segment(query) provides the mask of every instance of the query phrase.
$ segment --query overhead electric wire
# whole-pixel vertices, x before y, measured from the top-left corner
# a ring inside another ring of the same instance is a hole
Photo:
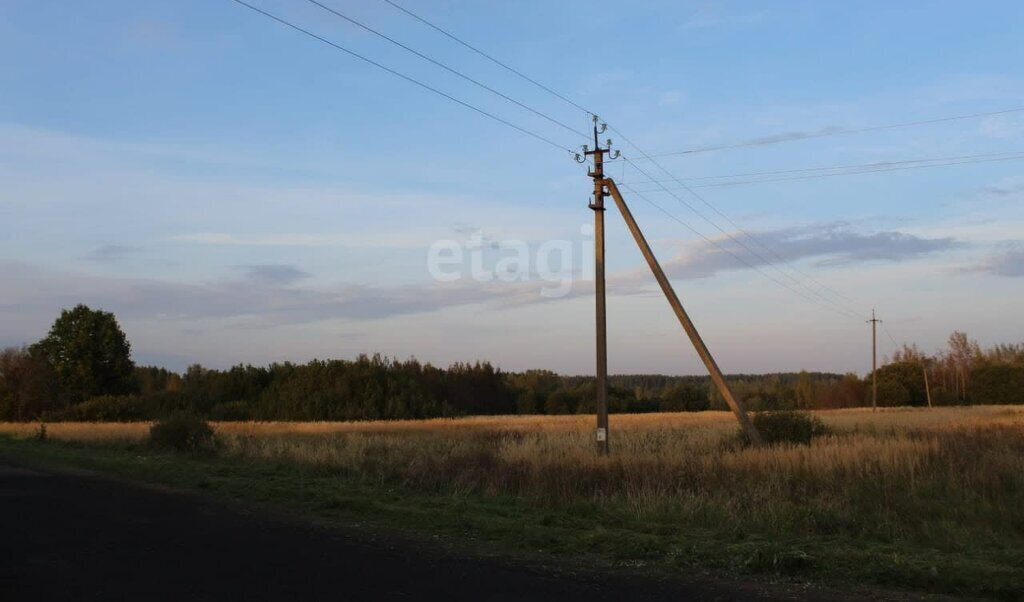
[[[683,226],[717,249],[729,255],[739,262],[761,274],[778,285],[801,297],[811,303],[828,310],[833,311],[848,318],[860,319],[862,317],[839,307],[823,304],[799,290],[774,277],[762,270],[756,265],[746,260],[707,236],[668,210],[656,203],[626,184],[622,184],[623,187],[640,199],[654,207],[671,219]]]
[[[578,104],[567,97],[540,83],[519,71],[463,40],[457,36],[438,26],[426,19],[401,6],[392,0],[382,0],[390,5],[458,43],[531,83],[577,108],[587,113],[596,117],[596,113]],[[678,200],[711,224],[717,229],[745,248],[749,252],[782,273],[795,282],[799,282],[797,279],[786,273],[772,263],[736,239],[683,200],[677,198]],[[701,197],[692,191],[689,191],[696,196],[706,205],[710,207],[736,227],[739,226]],[[850,299],[841,293],[822,284],[812,278],[817,285],[831,292],[835,295]],[[806,288],[827,302],[834,304],[834,301],[822,295],[818,292],[804,284]],[[626,137],[619,132],[616,133],[632,145]],[[776,257],[783,261],[781,257],[776,253]],[[638,152],[644,153],[634,145]],[[640,169],[634,164],[632,164],[635,168]],[[765,244],[758,242],[762,247]],[[747,236],[753,238],[748,234],[744,231]],[[792,268],[799,273],[800,273],[796,268]]]
[[[681,198],[664,185],[659,183],[662,190],[667,192],[679,202],[695,213],[731,240],[762,261],[797,284],[802,286],[819,298],[830,304],[839,305],[836,301],[827,297],[820,292],[787,272],[774,262],[755,251]],[[745,230],[702,196],[694,191],[656,160],[651,162],[673,179],[694,197],[725,220],[739,232],[775,256],[784,266],[787,262],[782,256]],[[823,284],[808,275],[798,271],[794,266],[788,266],[793,270],[812,281],[819,287],[829,291],[834,295],[845,298],[849,302],[854,302],[850,298]],[[608,127],[640,153],[645,155],[644,151],[613,126]],[[627,159],[632,166],[653,181],[654,179],[633,161]],[[846,312],[856,313],[844,308]]]
[[[685,150],[648,155],[650,159],[657,158],[693,154],[738,148],[769,145],[826,137],[903,128],[977,118],[1024,112],[1024,107],[970,114],[883,125],[857,128],[845,128],[831,129],[809,134],[796,133],[792,134],[780,134],[773,136],[767,136],[743,142],[699,147]]]
[[[965,159],[982,158],[1020,154],[1024,154],[1024,150],[989,153],[920,159],[889,161],[879,161],[868,163],[825,166],[739,173],[716,175],[687,177],[681,178],[685,181],[690,182],[731,178],[739,178],[755,176],[789,174],[822,171],[863,168],[880,168],[905,164],[924,163]],[[635,182],[635,184],[646,184],[654,182]]]
[[[572,100],[485,52],[463,40],[457,36],[391,0],[382,0],[388,4],[451,39],[459,44],[534,85],[580,110],[590,115],[596,114]]]
[[[587,134],[564,123],[513,98],[435,59],[420,52],[393,38],[354,19],[316,0],[306,0],[311,4],[315,5],[328,12],[413,54],[471,83],[559,126],[582,137],[587,138]]]
[[[275,15],[241,0],[231,0],[236,3],[281,24],[286,26],[378,68],[474,111],[491,119],[559,149],[574,155],[574,151],[544,136],[528,130],[505,119],[446,93],[432,86],[353,51]]]
[[[832,177],[859,175],[952,166],[1018,160],[1024,159],[1024,150],[1005,153],[998,153],[988,158],[969,159],[914,165],[896,165],[889,167],[882,165],[876,168],[866,168],[857,170],[841,171],[835,173],[813,174],[773,178],[766,178],[698,184],[689,185],[689,188],[717,188],[776,182],[818,179]],[[657,190],[649,190],[646,192],[654,192]]]
[[[899,345],[894,338],[889,332],[887,328],[883,322],[881,322],[883,331],[892,343],[894,348],[894,351],[898,349]]]
[[[837,312],[849,318],[861,319],[860,315],[840,305],[834,301],[824,296],[805,284],[803,286],[825,303],[818,301],[801,291],[778,279],[729,249],[725,247],[646,198],[642,192],[638,191],[631,186],[623,185],[630,192],[656,207],[718,249],[777,284],[795,293],[810,302]],[[799,280],[783,271],[771,261],[758,253],[719,226],[677,195],[663,187],[663,190],[667,192],[683,205],[691,210],[718,230],[728,239],[739,245],[749,253],[759,259],[766,265],[773,267],[796,284],[802,284]],[[636,164],[634,160],[626,159],[628,163],[646,177],[652,177]]]

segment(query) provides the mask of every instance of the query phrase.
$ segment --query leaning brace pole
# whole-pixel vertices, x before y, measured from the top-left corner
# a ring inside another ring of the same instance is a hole
[[[604,184],[608,189],[636,242],[678,319],[698,354],[704,363],[715,385],[733,412],[750,441],[757,446],[764,445],[761,436],[747,414],[741,402],[734,397],[720,369],[682,305],[668,279],[652,251],[647,241],[633,217],[614,181],[610,178],[604,178]]]

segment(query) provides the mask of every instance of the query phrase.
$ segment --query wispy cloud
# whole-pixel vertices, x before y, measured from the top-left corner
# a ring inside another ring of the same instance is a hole
[[[97,262],[115,262],[124,259],[141,251],[141,247],[125,245],[115,245],[109,244],[100,246],[95,249],[86,255],[84,259]]]
[[[1024,134],[1024,119],[1019,115],[1000,115],[983,118],[979,124],[978,130],[981,135],[986,137],[1000,139],[1016,138]]]
[[[704,8],[678,26],[681,31],[689,31],[727,26],[748,25],[763,21],[767,15],[765,11],[734,13],[727,13],[708,8]]]
[[[1008,183],[997,185],[988,186],[982,189],[984,193],[995,196],[1003,197],[1016,195],[1024,193],[1024,181],[1013,183]]]
[[[378,235],[372,236],[348,234],[314,234],[286,233],[255,235],[239,235],[221,232],[198,232],[170,236],[172,242],[227,246],[272,247],[349,247],[394,248],[426,248],[430,241],[428,238],[409,235]]]
[[[282,286],[290,285],[296,282],[310,277],[310,274],[293,265],[275,264],[269,265],[249,265],[237,266],[241,269],[245,271],[246,278],[252,282],[265,285]]]
[[[721,271],[749,269],[775,263],[784,264],[809,259],[819,266],[836,266],[871,261],[904,261],[928,254],[956,248],[959,244],[954,238],[928,238],[897,231],[860,232],[847,222],[830,223],[749,233],[754,240],[734,234],[731,238],[723,236],[713,242],[701,241],[687,246],[682,254],[664,264],[666,272],[672,278],[695,278],[710,277]]]
[[[676,91],[665,91],[658,98],[658,104],[661,106],[672,106],[677,105],[683,101],[685,97],[683,93]]]
[[[997,251],[990,254],[977,264],[960,269],[961,272],[982,272],[1007,277],[1024,277],[1024,243],[1017,241],[1002,244]]]

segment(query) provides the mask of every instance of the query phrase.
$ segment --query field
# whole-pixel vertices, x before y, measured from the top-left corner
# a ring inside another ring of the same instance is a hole
[[[47,442],[34,442],[38,424],[0,424],[0,452],[48,461],[85,466],[156,481],[207,489],[224,495],[287,505],[328,520],[344,520],[474,540],[512,553],[663,571],[700,571],[845,584],[1014,599],[1024,594],[1024,406],[982,406],[961,408],[819,411],[834,433],[809,445],[748,449],[738,442],[735,423],[730,414],[717,412],[612,416],[612,456],[597,457],[592,444],[592,416],[466,418],[446,420],[343,423],[215,423],[221,450],[213,457],[174,456],[147,448],[148,424],[47,423]]]

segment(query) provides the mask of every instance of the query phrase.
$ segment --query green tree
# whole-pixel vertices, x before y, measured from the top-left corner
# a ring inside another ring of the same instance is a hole
[[[666,387],[661,395],[660,410],[665,411],[700,411],[707,410],[710,406],[707,388],[693,382],[680,381]]]
[[[30,348],[32,355],[40,358],[50,366],[56,376],[61,398],[67,403],[76,404],[94,396],[128,394],[134,387],[134,365],[130,356],[130,346],[113,313],[94,310],[81,304],[72,309],[63,311],[52,327],[47,337]]]
[[[879,404],[886,406],[900,406],[905,405],[922,406],[927,404],[927,395],[925,389],[922,365],[914,361],[901,361],[888,364],[878,369]]]
[[[33,357],[26,349],[11,348],[0,351],[0,420],[20,421],[36,419],[53,408],[56,385],[55,378],[48,365],[40,359]]]
[[[1024,403],[1024,367],[1006,364],[987,363],[976,367],[972,375],[971,403],[978,404],[1017,404]]]

